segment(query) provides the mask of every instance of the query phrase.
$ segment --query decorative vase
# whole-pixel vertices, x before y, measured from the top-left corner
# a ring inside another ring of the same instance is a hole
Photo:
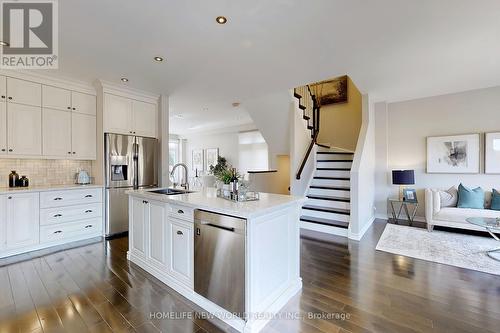
[[[225,197],[229,197],[231,193],[231,185],[229,184],[223,184],[222,186],[223,194]]]

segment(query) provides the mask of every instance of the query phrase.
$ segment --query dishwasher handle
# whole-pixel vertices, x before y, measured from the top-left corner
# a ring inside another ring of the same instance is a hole
[[[203,222],[200,224],[210,226],[216,228],[222,229],[227,231],[234,232],[235,230],[235,228],[231,227],[227,227],[223,226],[210,223],[205,222],[204,224]]]

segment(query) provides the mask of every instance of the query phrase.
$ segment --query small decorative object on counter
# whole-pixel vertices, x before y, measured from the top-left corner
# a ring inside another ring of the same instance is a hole
[[[29,187],[29,180],[24,174],[19,180],[19,186],[22,187]]]
[[[14,188],[12,187],[16,187],[19,180],[19,176],[15,170],[13,170],[9,175],[9,187]]]

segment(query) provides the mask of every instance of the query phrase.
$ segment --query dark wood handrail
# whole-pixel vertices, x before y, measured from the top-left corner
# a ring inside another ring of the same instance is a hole
[[[297,180],[300,180],[301,176],[311,152],[313,147],[317,143],[317,139],[319,134],[320,126],[320,109],[316,100],[315,96],[310,89],[309,85],[307,85],[307,89],[311,98],[313,102],[312,123],[312,127],[311,131],[312,137],[311,143],[309,145],[305,155],[297,172],[296,177]],[[295,93],[295,97],[299,98],[299,104],[302,97],[296,93]]]

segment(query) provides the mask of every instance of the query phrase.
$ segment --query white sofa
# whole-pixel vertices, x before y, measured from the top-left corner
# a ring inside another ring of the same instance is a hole
[[[440,189],[425,189],[425,212],[428,230],[432,232],[434,225],[456,228],[474,230],[485,231],[484,228],[466,222],[466,219],[470,217],[477,217],[500,218],[500,211],[488,209],[474,209],[451,207],[445,207],[441,208],[441,199],[439,193]],[[485,199],[485,207],[489,207],[491,199],[491,192],[486,192]]]

